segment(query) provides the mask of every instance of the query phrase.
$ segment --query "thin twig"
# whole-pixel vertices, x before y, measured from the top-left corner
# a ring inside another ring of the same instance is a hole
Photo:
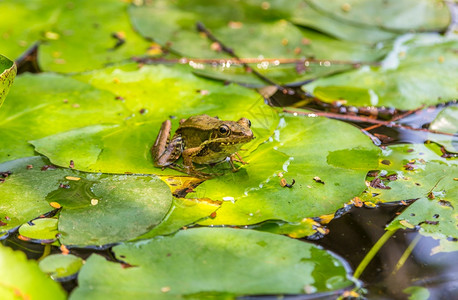
[[[445,135],[450,136],[457,136],[451,133],[443,132],[430,129],[420,128],[415,128],[410,126],[394,123],[391,121],[383,121],[367,117],[348,115],[344,115],[335,113],[325,112],[306,112],[296,111],[285,109],[281,110],[286,113],[303,115],[312,116],[320,116],[343,120],[376,124],[380,124],[380,126],[395,127],[415,131],[420,131],[425,132]]]
[[[392,118],[391,120],[385,122],[388,124],[391,122],[393,122],[404,118],[412,114],[417,112],[417,111],[421,110],[426,106],[424,105],[423,105],[418,108],[413,110],[410,110],[402,114]],[[381,126],[384,126],[381,124],[377,124],[365,128],[362,130],[368,131],[372,130]],[[389,125],[384,125],[387,126]]]
[[[197,21],[196,26],[198,31],[204,33],[205,33],[206,37],[212,41],[219,44],[222,50],[231,56],[243,65],[246,69],[247,70],[249,70],[259,78],[265,82],[276,87],[285,94],[291,94],[291,91],[276,83],[250,67],[248,64],[241,61],[239,56],[235,54],[235,53],[232,48],[227,47],[227,46],[220,41],[207,29],[203,23]]]

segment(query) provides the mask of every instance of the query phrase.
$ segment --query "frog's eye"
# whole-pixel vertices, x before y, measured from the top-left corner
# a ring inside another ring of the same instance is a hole
[[[248,127],[252,128],[251,127],[251,122],[248,118],[247,120],[248,124]]]
[[[222,135],[227,136],[230,134],[230,130],[228,126],[226,125],[222,125],[219,127],[219,131]]]

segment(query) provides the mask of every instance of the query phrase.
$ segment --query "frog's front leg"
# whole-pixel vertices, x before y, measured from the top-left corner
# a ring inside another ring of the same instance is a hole
[[[170,141],[171,125],[170,120],[167,120],[162,123],[161,128],[154,144],[151,149],[154,165],[157,167],[165,167],[170,165],[177,160],[180,156],[183,150],[183,144],[181,135],[175,134]]]

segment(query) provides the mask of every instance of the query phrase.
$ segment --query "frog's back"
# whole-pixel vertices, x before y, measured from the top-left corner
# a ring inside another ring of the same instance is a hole
[[[185,148],[191,148],[200,146],[203,142],[209,140],[214,132],[214,129],[219,127],[221,122],[219,119],[211,117],[207,115],[199,115],[195,116],[192,116],[182,122],[177,130],[177,134],[179,134],[184,138],[184,142]]]

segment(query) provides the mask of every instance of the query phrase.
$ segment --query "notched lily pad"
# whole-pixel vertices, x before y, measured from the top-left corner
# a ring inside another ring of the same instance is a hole
[[[318,292],[331,291],[347,287],[353,284],[348,280],[344,266],[337,258],[311,244],[273,234],[249,230],[222,228],[199,228],[181,231],[173,236],[154,238],[150,240],[122,244],[113,248],[116,257],[124,262],[124,267],[117,263],[109,262],[97,255],[93,255],[87,260],[78,277],[79,285],[71,295],[71,299],[104,299],[108,297],[169,299],[182,296],[211,293],[239,295],[288,294],[304,294],[307,286],[307,291]]]
[[[0,171],[10,171],[11,173],[4,182],[0,183],[0,198],[9,200],[0,203],[1,218],[9,221],[1,229],[5,231],[27,222],[32,219],[57,207],[62,207],[59,217],[58,230],[61,235],[58,240],[64,244],[84,246],[91,245],[104,245],[134,238],[146,232],[159,223],[166,214],[172,202],[172,196],[168,187],[163,181],[153,176],[88,174],[69,169],[56,168],[40,157],[31,157],[10,162],[0,165]],[[23,230],[33,228],[25,226]]]

